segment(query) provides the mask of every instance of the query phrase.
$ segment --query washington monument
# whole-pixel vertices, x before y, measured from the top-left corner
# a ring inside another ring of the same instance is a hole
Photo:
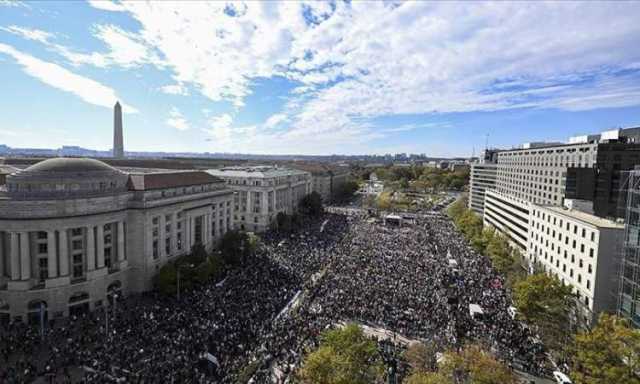
[[[120,102],[116,102],[114,109],[114,131],[113,154],[113,158],[124,158],[123,139],[122,114]]]

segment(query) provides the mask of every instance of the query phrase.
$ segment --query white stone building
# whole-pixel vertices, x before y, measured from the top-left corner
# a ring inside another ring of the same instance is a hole
[[[278,213],[292,214],[297,212],[300,200],[306,195],[312,192],[312,177],[310,173],[298,170],[273,166],[240,166],[207,170],[208,173],[225,181],[228,187],[234,191],[234,220],[237,229],[249,231],[260,232],[267,230],[276,217]]]
[[[233,227],[232,209],[233,193],[221,180],[201,171],[185,171],[137,174],[128,174],[97,160],[74,158],[57,158],[46,160],[7,176],[6,184],[0,192],[0,322],[16,317],[24,320],[37,318],[41,307],[49,319],[90,310],[107,304],[115,294],[125,294],[150,290],[152,278],[163,264],[189,251],[193,244],[200,243],[210,249],[227,230]]]
[[[546,273],[553,274],[563,283],[573,288],[581,314],[580,323],[584,325],[591,325],[600,311],[614,312],[617,304],[617,272],[620,265],[620,249],[624,235],[624,225],[577,210],[553,206],[535,206],[531,208],[529,243],[526,257],[530,263],[540,265]]]

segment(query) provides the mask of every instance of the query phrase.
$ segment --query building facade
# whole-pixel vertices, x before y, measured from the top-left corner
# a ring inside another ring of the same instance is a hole
[[[488,163],[476,163],[471,164],[470,177],[469,191],[468,208],[480,215],[483,216],[484,212],[484,208],[485,194],[487,190],[494,189],[496,184],[496,177],[497,165]]]
[[[620,265],[620,247],[622,243],[624,225],[576,210],[552,206],[543,207],[534,205],[531,210],[527,257],[530,264],[539,266],[547,273],[554,275],[564,284],[571,286],[576,295],[579,314],[578,320],[581,325],[588,326],[592,325],[598,313],[603,311],[614,312],[616,308],[618,283],[617,275]]]
[[[298,170],[273,166],[247,166],[245,167],[230,167],[218,169],[209,169],[208,173],[221,179],[234,191],[234,220],[237,229],[258,232],[262,232],[268,229],[276,218],[278,213],[292,214],[297,212],[300,200],[306,195],[312,192],[312,177],[310,173]]]
[[[324,164],[298,163],[290,164],[291,168],[297,169],[305,172],[309,172],[312,176],[312,191],[317,192],[321,196],[324,203],[329,203],[333,201],[335,195],[349,178],[349,169],[346,167],[333,166]]]
[[[532,205],[528,202],[494,190],[488,190],[485,195],[483,222],[485,226],[491,227],[501,232],[508,238],[510,243],[518,249],[524,254],[526,252],[529,235],[529,217]]]
[[[233,193],[221,180],[199,171],[128,174],[97,160],[76,158],[53,158],[36,164],[8,176],[0,194],[0,321],[7,321],[11,318],[26,320],[37,319],[41,310],[50,319],[88,311],[108,304],[115,296],[151,289],[153,277],[162,265],[178,256],[189,252],[192,245],[199,243],[210,249],[221,236],[233,226],[232,211]]]
[[[625,213],[625,226],[623,246],[621,250],[621,267],[619,271],[619,283],[618,314],[628,319],[635,327],[640,328],[640,170],[636,170],[629,172],[626,176],[626,182],[623,183],[626,197],[623,205]]]

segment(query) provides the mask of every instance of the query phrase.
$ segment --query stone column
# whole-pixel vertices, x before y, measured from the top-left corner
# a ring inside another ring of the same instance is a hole
[[[160,258],[165,258],[167,257],[165,249],[166,226],[166,221],[165,216],[166,215],[162,214],[159,219],[158,238],[158,254]]]
[[[31,278],[31,266],[30,247],[30,243],[29,232],[20,232],[20,239],[21,275],[21,280],[27,280]]]
[[[117,225],[117,255],[118,261],[122,261],[126,259],[125,254],[125,241],[124,222],[118,222]]]
[[[97,265],[97,269],[101,269],[105,266],[104,249],[104,228],[103,224],[99,224],[96,228],[96,247]]]
[[[56,250],[56,244],[55,231],[47,231],[47,240],[48,262],[48,278],[56,278],[58,275],[58,264]]]
[[[188,252],[192,249],[191,248],[195,243],[195,218],[193,217],[188,217],[189,226],[188,224],[189,232],[189,241],[187,249],[187,253]]]
[[[19,244],[19,234],[15,232],[10,232],[10,252],[11,274],[11,280],[20,280],[20,267]]]
[[[261,193],[263,194],[262,199],[262,203],[261,201],[262,207],[262,211],[263,215],[268,215],[269,212],[268,209],[269,204],[268,203],[269,198],[268,195],[269,191],[267,190],[265,190]]]
[[[176,256],[177,252],[177,234],[178,230],[177,225],[177,213],[173,212],[171,216],[172,221],[171,224],[171,230],[172,228],[171,237],[171,254]]]
[[[203,242],[205,246],[210,242],[210,222],[211,218],[210,213],[208,214],[203,215],[203,227],[202,225],[203,233]]]
[[[65,228],[58,231],[59,236],[58,241],[60,266],[59,270],[60,276],[65,276],[69,275],[69,257],[68,246],[67,229]]]
[[[94,233],[93,226],[87,226],[86,229],[86,248],[87,270],[91,271],[95,270],[95,237]]]

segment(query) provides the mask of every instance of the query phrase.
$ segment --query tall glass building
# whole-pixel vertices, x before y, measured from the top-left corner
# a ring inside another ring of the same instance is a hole
[[[624,187],[620,193],[625,195],[618,201],[623,202],[622,207],[625,211],[625,236],[624,245],[622,248],[623,255],[620,271],[620,287],[618,309],[618,314],[630,320],[635,327],[640,327],[640,168],[627,173],[628,177],[624,182]]]

